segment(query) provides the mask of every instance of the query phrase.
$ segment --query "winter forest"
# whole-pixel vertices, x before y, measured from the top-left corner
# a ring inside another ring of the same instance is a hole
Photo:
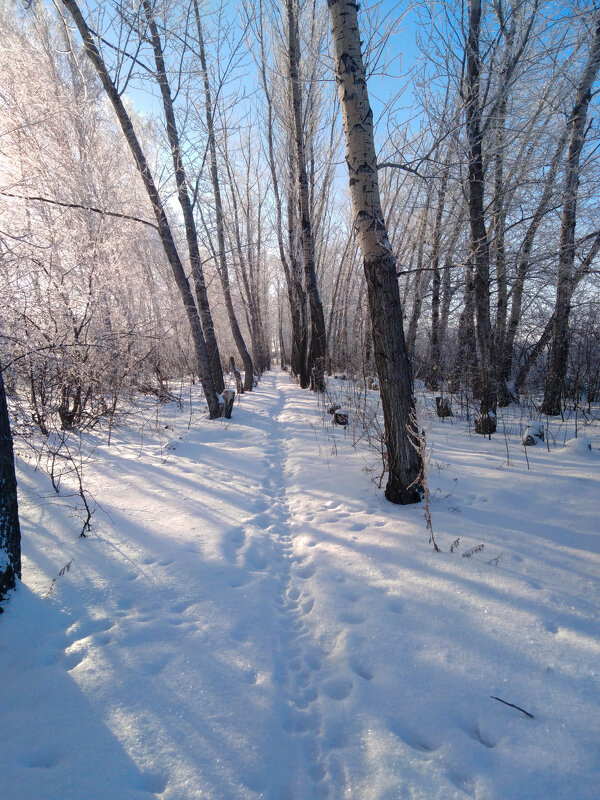
[[[0,800],[314,800],[566,800],[596,800],[600,794],[600,142],[600,10],[593,0],[467,0],[463,2],[371,0],[0,0],[0,795]]]

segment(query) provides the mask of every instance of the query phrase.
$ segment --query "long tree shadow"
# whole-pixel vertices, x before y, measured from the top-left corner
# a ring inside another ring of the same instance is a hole
[[[0,698],[2,741],[0,752],[0,795],[3,800],[63,800],[67,798],[142,800],[165,789],[166,777],[160,771],[140,769],[126,752],[121,743],[86,697],[69,671],[70,662],[64,655],[65,633],[71,618],[49,599],[43,599],[20,583],[0,620],[0,638],[2,642],[0,653]]]

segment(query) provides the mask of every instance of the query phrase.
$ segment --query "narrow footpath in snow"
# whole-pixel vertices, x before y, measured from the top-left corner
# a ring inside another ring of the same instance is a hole
[[[351,429],[332,427],[317,396],[297,388],[285,372],[265,373],[255,391],[242,397],[231,421],[208,421],[197,409],[171,404],[116,428],[109,447],[105,434],[86,434],[86,486],[99,505],[89,537],[79,540],[72,499],[55,498],[44,475],[20,463],[19,482],[24,554],[24,582],[0,620],[0,721],[4,732],[0,758],[0,800],[140,800],[151,795],[168,800],[310,800],[318,798],[372,800],[479,798],[483,800],[596,800],[599,781],[599,555],[597,454],[579,449],[555,456],[541,448],[525,463],[503,466],[503,449],[440,423],[435,431],[438,465],[430,477],[434,520],[446,546],[459,534],[467,547],[485,541],[485,559],[431,551],[420,507],[391,507],[372,481],[373,455],[353,446]],[[574,477],[584,502],[546,508],[567,473]],[[490,698],[496,695],[532,712],[533,719]]]

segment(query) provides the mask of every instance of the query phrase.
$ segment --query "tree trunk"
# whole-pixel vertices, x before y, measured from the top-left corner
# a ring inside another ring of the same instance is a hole
[[[194,298],[173,238],[164,207],[146,159],[134,130],[131,120],[118,91],[94,42],[93,34],[87,25],[75,0],[62,0],[63,4],[72,16],[82,38],[86,52],[96,70],[117,117],[142,179],[156,218],[161,242],[179,290],[190,326],[196,354],[198,370],[207,402],[211,420],[220,416],[220,408],[216,388],[211,369],[211,362]]]
[[[288,180],[287,206],[288,242],[289,265],[292,287],[290,294],[292,325],[297,327],[297,335],[293,338],[292,349],[292,371],[299,377],[301,388],[308,388],[310,381],[310,376],[308,366],[308,337],[307,298],[303,279],[302,268],[298,258],[297,229],[295,212],[296,184],[296,164],[292,153],[288,151],[288,165],[289,169]]]
[[[7,594],[15,585],[15,579],[21,577],[21,555],[17,495],[17,486],[15,472],[13,446],[1,364],[0,365],[0,604]],[[0,614],[3,609],[0,605]]]
[[[217,163],[212,97],[207,68],[203,34],[197,0],[193,1],[198,40],[199,54],[203,78],[205,97],[205,110],[210,158],[210,170],[215,206],[215,213],[217,229],[218,257],[218,270],[233,338],[243,363],[244,369],[244,391],[252,391],[254,370],[252,360],[246,346],[233,306],[226,254],[224,228],[224,218]]]
[[[198,239],[192,204],[189,196],[186,176],[170,87],[168,82],[161,41],[150,3],[144,0],[143,5],[150,30],[156,66],[156,77],[161,93],[169,143],[171,150],[179,203],[182,211],[189,254],[195,286],[200,317],[209,357],[211,372],[217,392],[223,392],[224,383],[220,356],[216,339],[199,249]]]
[[[320,392],[325,390],[324,373],[326,354],[326,336],[324,316],[316,279],[315,252],[310,206],[309,185],[306,164],[301,90],[299,74],[299,42],[296,0],[286,0],[286,6],[288,29],[288,64],[291,87],[296,159],[297,194],[299,203],[303,262],[310,313],[310,333],[308,353],[308,371],[311,376],[311,388]]]
[[[416,420],[411,370],[405,343],[395,258],[391,250],[381,209],[373,134],[372,111],[369,103],[357,16],[357,5],[346,0],[328,0],[334,45],[335,66],[343,116],[354,223],[363,258],[370,308],[375,359],[380,385],[389,473],[385,494],[391,502],[405,504],[420,501],[420,478],[423,466],[414,441]]]
[[[424,296],[429,284],[431,274],[429,270],[424,274],[423,270],[425,245],[430,203],[430,189],[426,195],[425,205],[422,211],[421,222],[417,230],[417,260],[413,296],[413,304],[406,339],[407,351],[414,368],[417,331],[421,313]]]
[[[290,364],[292,374],[300,378],[300,385],[304,388],[309,384],[306,375],[306,331],[304,291],[301,280],[299,282],[293,246],[293,211],[288,201],[288,227],[289,261],[285,251],[282,204],[275,153],[273,129],[273,103],[267,79],[266,57],[263,34],[262,0],[259,1],[260,73],[262,86],[267,106],[267,139],[269,163],[275,204],[277,239],[280,259],[286,280],[288,301],[290,308],[292,335],[292,342]]]
[[[515,382],[515,389],[517,393],[520,393],[526,381],[530,371],[541,353],[550,341],[554,329],[555,317],[553,313],[537,342],[525,359],[517,375]],[[581,281],[589,274],[596,257],[600,251],[600,233],[595,236],[591,249],[575,272],[573,280],[573,292]]]
[[[428,362],[426,381],[427,387],[431,390],[437,390],[439,385],[441,350],[440,333],[440,305],[441,293],[440,252],[442,225],[449,172],[449,167],[445,167],[438,195],[438,205],[436,214],[432,248],[432,297],[430,355]]]
[[[494,369],[493,336],[490,315],[490,259],[489,242],[485,222],[484,189],[484,168],[482,152],[483,135],[481,122],[480,81],[481,66],[479,48],[481,16],[481,0],[469,0],[469,23],[467,47],[467,62],[465,95],[467,139],[469,156],[468,175],[468,192],[472,258],[474,263],[474,296],[476,315],[476,333],[479,352],[479,387],[480,409],[476,431],[487,434],[495,431],[496,383]]]
[[[589,56],[582,78],[577,90],[576,101],[569,119],[570,139],[565,174],[556,296],[552,337],[552,353],[550,366],[546,381],[541,412],[550,415],[561,414],[561,403],[567,369],[569,346],[569,320],[574,281],[575,235],[577,216],[577,202],[580,168],[580,160],[586,134],[586,122],[592,87],[600,70],[600,14],[596,11],[594,18],[594,33]]]
[[[528,275],[531,262],[531,252],[536,235],[543,218],[549,212],[554,185],[567,139],[566,129],[556,146],[546,179],[543,192],[519,249],[517,269],[511,292],[512,298],[511,309],[505,334],[499,355],[499,382],[505,395],[510,395],[507,385],[513,371],[513,362],[516,333],[520,323],[525,282]]]

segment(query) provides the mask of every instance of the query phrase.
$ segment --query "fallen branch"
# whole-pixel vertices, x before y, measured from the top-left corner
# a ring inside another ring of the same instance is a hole
[[[508,706],[516,709],[520,711],[527,716],[532,719],[534,719],[534,715],[533,715],[517,705],[508,702],[498,697],[494,696],[490,696],[491,698],[496,700]]]

